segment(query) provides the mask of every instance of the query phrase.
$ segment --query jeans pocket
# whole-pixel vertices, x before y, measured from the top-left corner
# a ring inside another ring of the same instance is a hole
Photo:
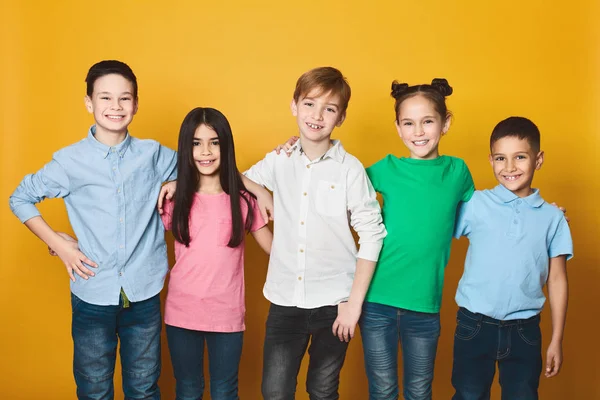
[[[517,327],[517,331],[521,339],[527,344],[531,346],[538,346],[541,342],[541,331],[539,323],[531,323],[519,324]]]
[[[481,322],[467,318],[460,318],[460,315],[457,319],[457,324],[455,332],[455,338],[461,340],[466,341],[471,340],[476,337],[481,329]]]

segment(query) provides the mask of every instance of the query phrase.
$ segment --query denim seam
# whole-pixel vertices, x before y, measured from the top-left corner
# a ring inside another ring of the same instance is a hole
[[[134,372],[128,371],[124,369],[122,370],[123,374],[125,374],[131,377],[138,378],[142,378],[150,376],[155,373],[155,372],[160,371],[161,364],[159,363],[152,368],[148,370],[146,370],[142,372]]]
[[[76,369],[74,369],[74,373],[82,377],[91,382],[96,383],[108,380],[113,378],[114,374],[114,368],[111,372],[104,375],[98,376],[91,376],[87,375],[80,371]]]

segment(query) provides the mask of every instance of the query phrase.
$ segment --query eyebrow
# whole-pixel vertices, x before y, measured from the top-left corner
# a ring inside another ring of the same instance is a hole
[[[213,140],[219,140],[218,136],[213,136],[215,137],[213,137],[206,139],[210,141]],[[198,138],[194,136],[194,138],[193,139],[198,141],[202,140],[202,138]]]
[[[111,95],[114,93],[103,91],[105,92],[99,92],[96,94],[100,95],[104,95],[109,94],[107,95]],[[132,96],[134,95],[130,92],[124,92],[119,95],[128,95]]]
[[[428,115],[421,118],[422,119],[433,119],[436,117],[432,115]],[[406,120],[412,121],[414,119],[410,118],[403,118],[399,120],[403,121]]]
[[[339,105],[335,103],[326,103],[326,105],[333,106],[337,108],[339,108]],[[316,101],[314,98],[309,97],[306,97],[301,100],[303,101],[305,100]]]

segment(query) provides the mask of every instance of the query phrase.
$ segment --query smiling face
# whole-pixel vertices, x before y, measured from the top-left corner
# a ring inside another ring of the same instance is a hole
[[[438,147],[441,136],[447,132],[450,124],[450,118],[440,116],[436,110],[433,102],[425,97],[418,94],[403,101],[399,108],[398,119],[396,126],[398,132],[405,145],[410,150],[410,157],[414,159],[421,159],[425,160],[438,158],[439,154]]]
[[[301,138],[305,141],[309,141],[315,143],[323,142],[324,140],[329,141],[332,132],[335,127],[340,127],[346,117],[341,108],[339,95],[334,95],[330,93],[320,93],[320,88],[314,88],[297,102],[293,100],[291,105],[292,113],[296,118],[300,133]]]
[[[506,136],[494,142],[489,159],[498,182],[520,197],[526,197],[531,194],[531,186],[535,171],[540,169],[543,163],[543,151],[535,152],[527,139],[523,139],[513,136]]]
[[[98,78],[94,83],[93,91],[91,96],[86,96],[85,101],[87,110],[94,115],[96,126],[96,134],[104,135],[107,134],[125,134],[138,108],[137,100],[134,96],[134,91],[133,84],[128,80],[122,76],[117,74],[110,74]]]
[[[213,129],[203,123],[195,131],[193,143],[193,156],[195,164],[201,176],[218,176],[219,174],[221,157],[220,156],[220,148],[218,135]]]

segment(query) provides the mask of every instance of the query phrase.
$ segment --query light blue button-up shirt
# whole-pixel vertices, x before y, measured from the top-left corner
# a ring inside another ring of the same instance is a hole
[[[177,153],[153,140],[140,140],[127,135],[124,141],[113,147],[106,146],[95,139],[95,126],[91,126],[86,138],[55,153],[52,160],[36,173],[26,176],[10,198],[11,211],[23,222],[40,214],[35,205],[46,198],[64,198],[70,222],[79,242],[80,249],[89,258],[99,264],[94,276],[86,280],[76,276],[76,282],[71,282],[71,292],[86,302],[98,305],[118,305],[121,287],[131,302],[142,301],[160,293],[168,267],[168,263],[163,224],[156,209],[156,203],[162,183],[176,178]]]
[[[490,190],[476,191],[470,201],[462,204],[455,230],[455,237],[466,236],[470,242],[465,263],[464,273],[459,283],[456,298],[457,304],[471,311],[501,320],[525,319],[536,315],[541,311],[546,300],[542,289],[547,280],[550,258],[565,255],[570,259],[573,253],[573,246],[569,227],[561,211],[543,200],[536,188],[528,197],[520,198],[501,184]]]

